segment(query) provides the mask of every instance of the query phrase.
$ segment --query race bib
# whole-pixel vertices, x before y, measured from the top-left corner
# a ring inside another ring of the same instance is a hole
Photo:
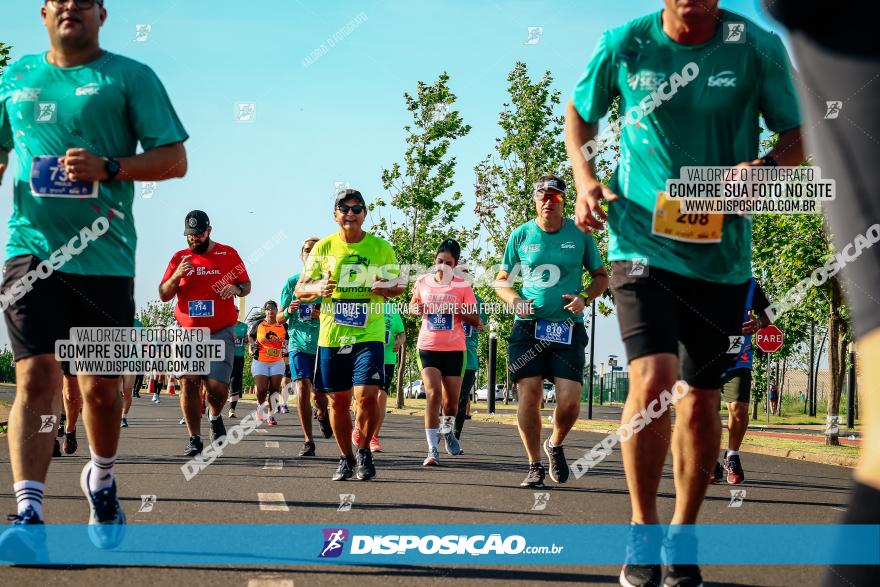
[[[266,358],[280,358],[282,354],[280,348],[268,347],[264,347]]]
[[[63,164],[59,162],[60,157],[50,156],[33,157],[30,181],[31,190],[34,196],[41,197],[86,198],[97,198],[99,181],[88,182],[70,180]]]
[[[452,331],[454,322],[452,314],[428,314],[427,319],[428,331]]]
[[[657,197],[653,217],[652,230],[653,234],[669,239],[697,244],[705,244],[720,243],[722,238],[724,215],[699,213],[684,214],[679,211],[680,201],[668,198],[666,192],[660,190]]]
[[[193,300],[188,302],[188,309],[189,317],[193,318],[210,317],[214,316],[214,300]]]
[[[475,330],[473,326],[469,324],[465,323],[463,323],[463,327],[465,338],[470,337]]]
[[[312,321],[312,311],[315,305],[310,303],[302,303],[299,307],[299,316],[300,320],[305,321]]]
[[[571,322],[552,322],[547,320],[537,319],[535,329],[535,339],[562,344],[571,344],[573,330]]]
[[[338,325],[362,328],[366,326],[368,315],[368,307],[367,302],[353,301],[344,301],[336,300],[334,303],[334,323]]]
[[[244,338],[242,337],[236,337],[238,336],[234,337],[234,346],[237,348],[243,347],[244,343]]]

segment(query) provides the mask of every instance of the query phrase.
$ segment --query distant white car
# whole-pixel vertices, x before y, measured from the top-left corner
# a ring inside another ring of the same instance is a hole
[[[488,394],[487,387],[483,387],[476,391],[476,401],[488,401]],[[495,393],[495,397],[496,401],[504,399],[504,384],[496,384]]]
[[[556,403],[556,389],[555,384],[545,381],[543,383],[543,391],[542,395],[545,402],[549,402]]]
[[[404,387],[404,398],[413,398],[422,399],[426,398],[426,390],[424,384],[421,380],[414,380]]]

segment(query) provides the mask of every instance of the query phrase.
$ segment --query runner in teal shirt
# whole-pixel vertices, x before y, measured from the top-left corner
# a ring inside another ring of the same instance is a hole
[[[479,336],[481,331],[467,324],[463,324],[466,337],[466,362],[459,399],[459,405],[454,424],[454,433],[456,438],[460,439],[463,429],[464,421],[469,417],[468,407],[476,378],[476,373],[479,368],[478,353]],[[482,324],[488,324],[489,318],[485,311],[484,303],[481,297],[475,293],[475,297],[478,305],[478,311]],[[464,266],[464,272],[469,274],[469,269]]]

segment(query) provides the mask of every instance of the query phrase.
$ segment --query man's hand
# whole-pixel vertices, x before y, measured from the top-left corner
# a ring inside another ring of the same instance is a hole
[[[590,233],[594,230],[600,230],[604,228],[603,222],[607,220],[607,216],[601,208],[601,200],[612,201],[616,200],[618,196],[607,186],[600,182],[593,180],[578,190],[575,206],[575,222],[578,227],[585,232]]]
[[[747,335],[755,334],[759,330],[769,325],[770,321],[766,319],[765,315],[761,315],[755,318],[751,318],[742,324],[742,334]]]
[[[532,302],[531,300],[524,300],[521,298],[517,298],[513,304],[514,313],[521,318],[526,319],[532,316],[533,313]]]
[[[585,299],[580,294],[563,294],[562,297],[570,302],[563,307],[566,309],[576,315],[582,313],[586,305]]]
[[[371,287],[371,291],[374,295],[378,295],[387,299],[390,289],[393,285],[391,281],[384,279],[375,276],[374,281]]]
[[[293,300],[289,305],[287,309],[287,313],[290,317],[290,315],[294,315],[298,310],[301,303],[297,300]]]
[[[177,281],[178,281],[190,271],[193,269],[193,265],[189,260],[190,256],[188,255],[183,257],[180,263],[172,275],[172,278]]]
[[[82,148],[68,149],[64,157],[60,158],[60,162],[64,165],[66,173],[71,180],[78,181],[104,181],[109,179],[105,166],[106,160]]]
[[[321,288],[320,293],[320,297],[329,298],[332,296],[336,288],[337,284],[336,280],[332,279],[332,274],[328,270],[326,277],[320,284]]]
[[[236,285],[232,284],[227,284],[224,288],[220,290],[219,294],[222,299],[228,299],[235,296],[239,295],[241,292],[240,288]]]

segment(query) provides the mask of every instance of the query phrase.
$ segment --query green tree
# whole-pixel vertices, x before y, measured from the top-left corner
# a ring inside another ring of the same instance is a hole
[[[7,383],[16,383],[15,365],[12,352],[8,347],[4,347],[2,351],[0,351],[0,382]]]
[[[464,123],[459,112],[453,108],[457,98],[449,88],[449,76],[444,72],[431,85],[419,80],[415,95],[404,93],[405,104],[412,120],[404,126],[406,147],[403,163],[394,163],[391,168],[382,170],[382,185],[390,195],[390,199],[378,198],[370,210],[379,217],[375,224],[375,232],[390,242],[397,253],[398,262],[402,265],[432,266],[437,245],[445,238],[455,238],[466,248],[467,244],[474,241],[474,231],[453,226],[464,204],[462,194],[457,191],[446,197],[453,183],[457,159],[448,153],[453,141],[468,134],[472,128]],[[409,348],[413,345],[419,324],[413,315],[403,314]],[[400,299],[408,300],[411,293],[411,282]],[[402,405],[402,393],[398,398],[398,405]]]
[[[11,46],[7,45],[0,40],[0,74],[1,76],[5,68],[8,64],[10,60],[10,54]]]
[[[147,302],[147,306],[135,315],[146,327],[155,327],[159,326],[164,327],[169,325],[176,324],[173,311],[173,305],[169,302],[162,302],[158,300]]]

